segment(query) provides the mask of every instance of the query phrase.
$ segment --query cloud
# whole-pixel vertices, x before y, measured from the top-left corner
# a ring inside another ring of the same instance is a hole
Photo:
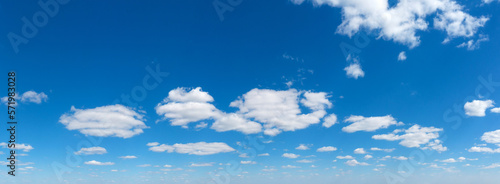
[[[392,133],[376,135],[372,136],[373,139],[378,140],[382,140],[393,141],[400,140],[400,145],[407,147],[420,147],[423,149],[431,149],[439,151],[439,152],[448,150],[447,148],[442,146],[440,141],[436,139],[440,136],[438,132],[444,130],[440,128],[428,127],[422,127],[418,125],[414,125],[407,130],[402,130],[403,134],[399,135],[400,131],[396,131]],[[422,145],[426,145],[425,147],[421,147]]]
[[[288,169],[299,168],[301,167],[290,165],[285,165],[287,166],[282,166],[282,168]]]
[[[500,113],[500,107],[495,107],[497,108],[492,108],[490,111],[490,112],[495,113]]]
[[[32,103],[41,104],[42,102],[46,102],[48,99],[48,97],[44,92],[38,93],[34,91],[27,91],[21,95],[17,93],[16,94],[14,98],[19,101],[25,103]],[[8,102],[9,97],[5,96],[0,99],[0,101],[4,104]]]
[[[500,143],[500,129],[498,130],[487,132],[485,132],[481,138],[481,140],[486,142],[489,143],[496,144]]]
[[[317,152],[328,152],[335,151],[338,149],[335,147],[329,146],[325,146],[320,148],[319,149],[318,147]]]
[[[358,63],[351,63],[350,65],[344,68],[344,69],[346,72],[346,74],[348,77],[358,79],[360,77],[364,77],[365,74],[361,67],[362,66]]]
[[[430,16],[434,16],[433,20],[435,29],[447,32],[447,40],[458,37],[470,37],[474,36],[479,28],[483,26],[489,19],[483,16],[479,17],[475,17],[463,11],[464,8],[455,1],[451,0],[413,0],[399,1],[391,6],[387,0],[361,0],[357,1],[347,0],[311,0],[315,6],[327,5],[333,7],[337,7],[342,9],[342,22],[337,28],[337,33],[346,35],[350,37],[362,30],[366,30],[371,33],[378,34],[379,37],[406,45],[411,48],[418,46],[420,43],[420,38],[417,34],[418,31],[424,31],[428,30],[428,21]],[[302,4],[304,0],[293,0],[292,2],[296,4]]]
[[[314,160],[303,159],[301,160],[296,161],[299,163],[312,163],[313,161]]]
[[[474,100],[471,102],[467,102],[464,106],[465,113],[466,115],[471,116],[484,117],[485,115],[485,111],[489,108],[493,107],[494,102],[491,100]]]
[[[144,164],[140,165],[137,165],[137,167],[151,167],[151,165],[149,164]]]
[[[265,153],[261,154],[256,155],[258,156],[270,156],[270,154],[268,153]]]
[[[170,145],[160,144],[162,145],[152,146],[148,150],[155,152],[166,152],[170,153],[174,152],[182,154],[199,155],[209,155],[221,153],[232,152],[236,150],[224,143],[218,142],[209,143],[203,142],[198,142],[196,143],[178,144]]]
[[[349,159],[353,160],[355,158],[349,155],[345,155],[347,156],[338,156],[335,158],[340,159]]]
[[[31,145],[27,144],[21,144],[17,143],[16,142],[15,147],[12,148],[13,149],[19,150],[23,150],[24,152],[28,152],[34,149]],[[3,142],[1,144],[0,142],[0,146],[3,148],[8,148],[8,145],[7,143]],[[11,148],[10,148],[9,148],[10,150]]]
[[[300,155],[295,154],[291,153],[285,153],[281,156],[283,157],[293,159],[298,158]]]
[[[138,157],[136,156],[121,156],[118,158],[125,159],[135,159]]]
[[[212,162],[210,163],[193,163],[189,166],[192,167],[204,167],[213,166],[214,163]]]
[[[358,148],[354,150],[354,153],[357,154],[366,154],[367,152],[363,149],[365,148]]]
[[[60,117],[59,122],[66,126],[67,130],[77,130],[84,135],[102,137],[108,137],[110,136],[124,138],[129,138],[139,134],[143,133],[143,129],[149,128],[144,124],[144,114],[136,112],[132,109],[122,105],[118,104],[116,105],[111,105],[99,107],[91,109],[77,109],[72,106],[71,108],[71,112],[65,114]]]
[[[151,147],[152,146],[156,146],[160,144],[157,142],[149,142],[151,143],[147,143],[147,146]]]
[[[333,125],[337,123],[337,116],[335,114],[332,114],[328,115],[328,116],[324,118],[322,126],[327,127],[325,128],[329,128]]]
[[[235,130],[247,134],[252,134],[262,132],[267,135],[275,136],[283,131],[293,131],[306,128],[310,125],[319,123],[326,114],[325,108],[331,108],[332,104],[328,99],[327,93],[321,92],[298,91],[294,89],[290,89],[286,91],[280,91],[265,89],[253,89],[240,97],[236,100],[230,103],[230,107],[237,107],[239,110],[235,113],[227,113],[217,109],[212,103],[213,99],[207,92],[203,92],[199,87],[189,91],[185,88],[178,88],[171,91],[168,97],[155,108],[158,115],[163,116],[163,119],[169,119],[172,126],[180,126],[187,128],[189,123],[210,119],[215,120],[210,128],[220,132]],[[308,114],[301,114],[300,104],[313,111]],[[175,93],[174,97],[170,96]]]
[[[441,162],[448,163],[454,163],[458,161],[453,158],[448,158],[450,159],[441,160]]]
[[[369,159],[373,158],[373,156],[371,155],[365,155],[364,159],[368,160]]]
[[[375,147],[371,147],[373,148],[370,148],[370,150],[375,151],[380,151],[391,152],[395,150],[395,148],[389,149],[383,149]]]
[[[500,153],[500,148],[494,149],[487,147],[481,147],[475,146],[473,147],[472,147],[467,151],[472,152],[478,152],[493,153]]]
[[[351,115],[351,116],[347,118],[344,122],[352,122],[352,124],[342,128],[342,131],[346,132],[351,133],[358,131],[363,131],[372,132],[379,129],[386,128],[392,125],[403,125],[402,121],[398,123],[391,115],[382,116],[374,117],[367,117]]]
[[[408,158],[403,156],[395,156],[391,158],[394,158],[392,159],[401,160],[408,160]]]
[[[301,150],[306,150],[310,149],[307,145],[301,144],[299,146],[294,149]]]
[[[405,61],[407,59],[405,51],[403,51],[399,53],[398,57],[398,61]]]
[[[244,164],[256,164],[256,162],[254,161],[242,161],[239,163]]]
[[[488,166],[485,166],[482,168],[487,169],[491,169],[500,167],[500,163],[494,163]]]
[[[85,163],[83,164],[90,165],[104,166],[107,165],[114,165],[114,163],[112,162],[101,162],[94,160],[90,161],[83,162]]]
[[[479,38],[476,40],[472,39],[466,42],[460,43],[462,44],[457,45],[458,48],[461,48],[466,47],[469,51],[477,49],[479,49],[481,41],[482,42],[490,41],[488,36],[480,35],[479,34]]]
[[[351,160],[349,160],[345,162],[346,165],[353,166],[354,166],[360,165],[365,166],[370,164],[363,162],[358,162],[357,160],[353,159]]]
[[[102,147],[92,147],[88,148],[82,148],[78,151],[73,154],[80,155],[88,155],[103,154],[107,153],[106,149]]]

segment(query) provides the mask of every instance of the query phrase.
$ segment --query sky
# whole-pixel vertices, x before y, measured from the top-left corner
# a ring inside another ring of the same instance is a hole
[[[125,1],[20,0],[0,2],[0,69],[4,82],[1,86],[0,141],[0,182],[5,183],[170,183],[235,184],[266,183],[429,183],[498,183],[500,170],[500,52],[500,0],[461,1],[457,0],[293,0]],[[10,156],[7,107],[8,72],[16,72],[16,176],[9,175],[8,160]]]

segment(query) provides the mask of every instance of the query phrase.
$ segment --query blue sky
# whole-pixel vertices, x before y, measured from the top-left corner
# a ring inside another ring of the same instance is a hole
[[[326,183],[494,183],[499,180],[500,155],[500,92],[499,59],[500,37],[499,0],[464,1],[442,0],[375,1],[293,0],[263,1],[183,1],[141,2],[137,1],[95,2],[42,0],[40,5],[35,1],[0,2],[0,35],[0,72],[6,79],[8,71],[16,71],[18,99],[17,116],[19,122],[17,129],[18,164],[15,177],[7,175],[7,167],[0,167],[0,180],[9,183]],[[8,136],[5,130],[0,135],[0,158],[7,158],[9,150],[5,146]],[[7,113],[1,113],[1,129],[7,129]],[[7,97],[7,83],[2,88]]]

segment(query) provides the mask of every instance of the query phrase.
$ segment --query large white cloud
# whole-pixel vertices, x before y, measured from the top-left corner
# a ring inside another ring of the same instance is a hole
[[[168,97],[156,107],[156,113],[171,121],[171,125],[188,128],[188,124],[204,120],[212,120],[214,121],[210,128],[220,132],[235,130],[247,134],[264,132],[264,134],[273,136],[285,131],[293,131],[306,128],[310,125],[319,123],[326,114],[325,108],[331,108],[332,104],[328,99],[327,93],[321,92],[299,91],[292,89],[281,91],[266,89],[254,89],[244,94],[236,100],[230,103],[230,107],[236,107],[240,110],[234,113],[227,113],[217,109],[212,103],[213,99],[207,92],[203,92],[199,87],[194,89],[180,88],[175,89],[170,92]],[[305,114],[301,113],[301,105],[312,112]],[[331,124],[335,122],[330,118],[326,119],[326,123]]]
[[[466,115],[471,116],[485,117],[485,111],[489,108],[493,107],[494,102],[491,100],[474,100],[471,102],[466,102],[464,106],[464,108]]]
[[[143,129],[148,128],[143,121],[144,121],[144,115],[135,111],[132,109],[122,105],[116,104],[118,105],[111,105],[99,107],[91,109],[77,109],[72,106],[71,108],[71,112],[65,114],[60,117],[59,122],[66,126],[67,130],[77,130],[83,134],[93,136],[106,137],[110,136],[124,138],[129,138],[139,134],[143,133]]]
[[[414,125],[408,129],[404,130],[397,130],[392,133],[376,135],[372,136],[373,139],[380,140],[384,140],[393,141],[400,140],[400,145],[407,147],[419,147],[423,149],[432,149],[440,152],[448,149],[442,146],[440,141],[436,138],[439,138],[439,132],[444,130],[440,128],[428,127],[422,127],[418,125]],[[403,134],[399,133],[403,132]]]
[[[434,16],[434,28],[447,32],[447,40],[457,37],[470,37],[474,36],[479,28],[484,26],[488,18],[482,16],[478,18],[471,15],[463,11],[464,8],[452,0],[402,0],[393,5],[389,4],[388,0],[309,0],[318,6],[325,5],[342,8],[342,22],[337,29],[337,33],[343,34],[351,36],[362,30],[366,30],[370,32],[375,32],[380,37],[406,45],[412,48],[420,44],[420,37],[415,34],[419,31],[428,30],[428,20],[430,16]],[[303,0],[292,0],[295,4],[300,4],[304,2]]]
[[[496,144],[500,143],[500,129],[498,130],[487,132],[485,132],[481,138],[481,140],[486,142],[489,143]]]
[[[149,143],[146,145],[150,146],[149,150],[155,152],[166,152],[170,153],[174,152],[182,154],[199,155],[209,155],[221,153],[232,152],[236,150],[229,146],[225,143],[217,142],[210,143],[202,142],[196,142],[198,143],[194,143],[180,144],[179,143],[172,145],[160,144],[162,145],[154,144],[149,144]]]
[[[404,123],[400,122],[399,123],[390,115],[374,117],[367,117],[351,115],[351,116],[346,119],[345,122],[351,122],[352,124],[342,128],[342,131],[346,132],[351,133],[358,131],[366,131],[371,132],[379,129],[386,128],[392,125],[401,125]]]

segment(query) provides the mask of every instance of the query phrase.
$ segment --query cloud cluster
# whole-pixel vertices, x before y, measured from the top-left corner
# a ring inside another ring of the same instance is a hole
[[[342,131],[346,132],[351,133],[359,131],[363,131],[372,132],[379,129],[386,128],[392,125],[403,125],[403,123],[402,122],[398,122],[390,115],[375,117],[367,117],[351,115],[351,116],[344,120],[344,122],[351,122],[352,124],[342,128]]]
[[[149,150],[155,152],[166,152],[170,153],[174,152],[182,154],[197,155],[209,155],[221,153],[232,152],[236,150],[229,146],[225,143],[217,142],[210,143],[202,142],[182,144],[176,143],[178,144],[170,145],[163,144],[159,145],[159,144],[155,142],[156,143],[148,143],[147,146],[150,146]]]
[[[327,5],[333,7],[337,7],[342,9],[342,22],[337,29],[337,33],[352,36],[362,30],[366,30],[378,34],[379,37],[406,45],[411,48],[418,46],[420,43],[420,37],[416,35],[418,31],[423,31],[428,30],[429,25],[428,21],[432,15],[433,19],[434,28],[446,32],[447,36],[446,41],[458,37],[473,37],[476,33],[479,27],[483,27],[489,18],[483,16],[477,17],[471,15],[463,11],[464,8],[455,1],[451,0],[412,0],[398,1],[395,5],[390,5],[388,0],[311,0],[315,6]],[[305,0],[291,0],[296,4],[302,4]]]
[[[481,136],[481,140],[487,143],[494,144],[498,144],[496,145],[500,146],[500,129],[494,131],[486,132]],[[500,153],[500,148],[493,149],[488,147],[485,147],[486,144],[483,145],[471,147],[468,151],[471,152],[476,152],[495,153]]]
[[[435,150],[440,152],[448,149],[442,146],[441,141],[437,139],[439,136],[439,132],[444,130],[440,128],[428,127],[422,127],[418,125],[414,125],[406,130],[400,130],[398,129],[391,133],[387,134],[374,135],[372,138],[377,140],[400,141],[400,145],[407,147],[419,147],[423,149],[430,149]]]
[[[65,114],[60,117],[59,122],[63,124],[69,130],[76,130],[85,135],[104,137],[108,137],[110,136],[124,138],[129,138],[142,133],[144,129],[148,128],[144,122],[143,114],[135,111],[132,109],[122,105],[116,104],[118,105],[111,105],[99,107],[91,109],[78,109],[72,106],[71,108],[71,112]]]
[[[20,95],[16,93],[15,99],[24,103],[31,103],[42,104],[40,103],[45,102],[48,100],[48,96],[43,92],[38,93],[34,91],[29,91],[25,92],[21,95]],[[3,104],[7,103],[9,98],[6,96],[0,99]]]
[[[262,132],[267,135],[275,136],[283,131],[293,131],[306,128],[310,125],[319,123],[326,114],[325,108],[331,108],[332,104],[328,99],[327,93],[321,92],[298,91],[294,89],[290,89],[285,91],[281,91],[266,89],[253,89],[240,97],[236,100],[230,103],[230,107],[235,107],[239,109],[236,113],[229,113],[223,112],[215,107],[212,103],[213,99],[208,93],[203,91],[199,87],[190,90],[186,88],[178,88],[170,91],[168,97],[155,108],[158,115],[163,116],[164,119],[169,119],[172,125],[188,128],[188,124],[204,120],[212,119],[214,121],[210,128],[220,132],[230,131],[232,130],[241,132],[247,134],[252,134]],[[331,114],[323,126],[332,126],[336,121]],[[301,106],[308,108],[312,111],[307,114],[301,113]]]
[[[471,102],[466,102],[464,106],[465,114],[469,116],[485,117],[485,112],[488,108],[492,108],[494,103],[492,100],[474,100]]]

